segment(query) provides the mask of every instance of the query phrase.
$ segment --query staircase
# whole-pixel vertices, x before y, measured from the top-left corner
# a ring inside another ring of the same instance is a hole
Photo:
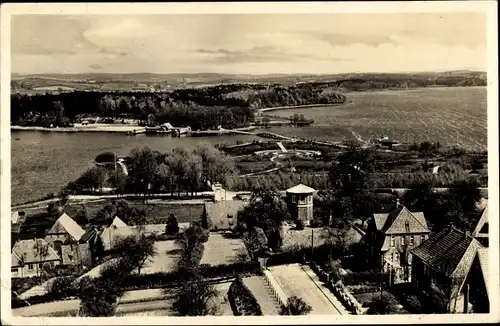
[[[280,305],[274,295],[272,290],[266,282],[264,278],[260,276],[252,276],[243,279],[244,284],[245,284],[255,297],[261,308],[263,315],[278,315],[281,309]]]

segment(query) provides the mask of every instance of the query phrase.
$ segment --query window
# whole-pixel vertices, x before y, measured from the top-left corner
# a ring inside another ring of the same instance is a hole
[[[291,198],[292,202],[292,203],[296,203],[297,202],[296,195],[292,194]]]
[[[411,235],[410,238],[410,246],[413,246],[414,244],[414,235]]]
[[[395,253],[395,256],[394,263],[398,263],[399,261],[399,253]]]
[[[18,268],[11,268],[11,274],[14,275],[18,275]]]
[[[33,264],[28,264],[28,270],[30,270],[30,271],[34,269],[34,268]]]
[[[426,240],[427,238],[427,236],[426,235],[422,235],[422,242]]]
[[[395,236],[393,235],[391,235],[391,247],[394,247],[395,245]]]
[[[405,236],[402,236],[401,239],[401,245],[403,245],[404,247],[405,243]]]

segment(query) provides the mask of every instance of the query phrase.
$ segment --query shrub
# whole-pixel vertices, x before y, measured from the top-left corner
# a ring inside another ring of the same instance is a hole
[[[422,305],[418,297],[414,295],[409,295],[411,296],[406,297],[406,308],[412,313],[416,314],[420,314],[424,312],[422,306]]]
[[[174,235],[178,233],[179,232],[179,228],[177,219],[174,214],[170,214],[166,221],[165,232],[166,235]]]
[[[48,285],[47,292],[51,294],[54,300],[59,300],[76,295],[77,291],[73,284],[74,284],[75,278],[70,276],[62,276],[64,277],[59,277],[54,280]]]
[[[312,309],[312,307],[302,299],[296,296],[291,296],[293,297],[288,298],[287,304],[281,307],[280,315],[305,315],[309,314]]]
[[[298,230],[303,230],[304,228],[304,222],[300,219],[299,218],[296,222],[296,226],[295,229]]]

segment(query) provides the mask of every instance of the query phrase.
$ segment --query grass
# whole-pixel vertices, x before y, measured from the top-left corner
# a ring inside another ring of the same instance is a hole
[[[455,87],[448,88],[419,89],[404,91],[389,91],[346,94],[349,103],[339,106],[328,106],[277,111],[272,114],[287,117],[295,113],[303,114],[316,121],[313,126],[300,128],[271,128],[270,131],[292,136],[296,135],[302,137],[326,140],[334,140],[355,139],[358,135],[364,140],[369,140],[383,134],[404,142],[438,141],[447,145],[455,145],[469,149],[478,150],[487,150],[487,124],[486,87]]]
[[[145,209],[148,217],[148,223],[163,223],[169,215],[172,214],[176,216],[179,223],[198,221],[203,211],[203,205],[201,204],[143,204],[141,200],[140,202],[128,201],[131,205],[140,209]],[[105,204],[103,200],[102,202],[92,202],[86,204],[90,216],[94,216]],[[75,216],[79,209],[83,208],[83,204],[70,204],[65,210],[66,213],[71,216]]]

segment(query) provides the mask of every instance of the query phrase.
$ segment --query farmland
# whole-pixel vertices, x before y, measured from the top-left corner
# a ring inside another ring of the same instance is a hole
[[[273,115],[287,117],[297,113],[302,114],[315,121],[314,126],[299,128],[271,128],[271,131],[286,135],[321,140],[361,139],[366,140],[385,135],[404,142],[438,141],[445,145],[458,146],[473,150],[487,150],[487,104],[486,87],[454,87],[452,88],[432,88],[401,91],[388,91],[357,93],[345,93],[348,99],[345,105],[305,108],[273,111]]]

